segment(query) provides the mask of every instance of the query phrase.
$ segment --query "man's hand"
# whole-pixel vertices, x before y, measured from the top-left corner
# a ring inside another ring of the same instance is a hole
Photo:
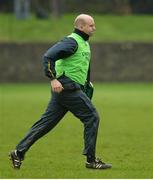
[[[52,91],[58,93],[59,93],[64,89],[62,85],[57,79],[53,79],[51,82]]]

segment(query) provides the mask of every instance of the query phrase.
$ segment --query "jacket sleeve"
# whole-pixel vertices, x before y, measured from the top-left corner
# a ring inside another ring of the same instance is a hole
[[[51,79],[51,80],[56,78],[55,63],[57,60],[61,59],[65,60],[64,59],[74,54],[77,50],[78,46],[77,42],[73,38],[69,37],[64,38],[64,39],[57,43],[47,50],[43,57],[43,68],[46,76]]]

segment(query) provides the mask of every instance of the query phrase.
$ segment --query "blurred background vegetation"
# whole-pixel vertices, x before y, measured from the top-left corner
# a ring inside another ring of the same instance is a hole
[[[88,13],[93,15],[96,21],[97,31],[92,39],[93,42],[110,41],[153,41],[153,20],[152,16],[153,12],[153,1],[147,0],[90,0],[86,2],[82,0],[19,0],[0,0],[0,13],[1,11],[0,20],[0,41],[7,42],[9,41],[14,42],[48,42],[55,41],[61,38],[72,31],[72,27],[74,18],[76,14],[83,13]],[[18,21],[20,20],[27,20],[25,21]]]
[[[41,57],[46,50],[57,41],[70,34],[73,30],[73,21],[76,16],[81,13],[86,13],[90,14],[94,17],[96,24],[96,32],[90,40],[92,48],[92,58],[94,63],[92,63],[92,77],[94,81],[149,81],[153,82],[153,63],[152,59],[153,55],[153,0],[87,0],[89,1],[81,0],[10,0],[0,0],[0,51],[1,55],[0,60],[1,64],[0,69],[0,82],[15,82],[44,81],[41,62]],[[10,67],[7,65],[10,64],[10,57],[14,60]],[[2,70],[7,68],[7,72]],[[22,65],[20,64],[22,59]]]
[[[15,9],[14,8],[15,1],[19,3],[24,1],[29,4],[29,8],[32,12],[39,13],[37,12],[47,13],[51,13],[56,16],[57,15],[65,13],[80,13],[81,11],[86,13],[90,13],[111,14],[118,14],[122,15],[129,14],[153,14],[153,1],[151,0],[87,0],[89,1],[81,0],[48,0],[42,1],[44,0],[16,0],[12,1],[8,0],[0,0],[0,5],[1,3],[0,10],[2,12],[11,12]]]

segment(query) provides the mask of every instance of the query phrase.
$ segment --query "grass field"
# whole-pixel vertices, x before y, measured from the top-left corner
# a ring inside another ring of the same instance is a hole
[[[36,143],[27,154],[21,170],[17,171],[13,170],[8,159],[8,154],[25,134],[29,128],[40,116],[43,113],[50,96],[50,89],[48,84],[1,84],[0,87],[0,156],[0,178],[102,178],[153,178],[153,170],[152,166],[153,154],[152,152],[153,148],[153,84],[143,84],[139,83],[127,84],[112,84],[95,84],[95,94],[93,100],[101,117],[97,146],[97,154],[104,159],[104,161],[110,162],[114,165],[112,169],[104,171],[89,170],[84,168],[85,157],[81,155],[83,147],[83,127],[79,120],[73,117],[69,112],[57,127],[51,132]]]
[[[58,40],[71,33],[73,28],[73,21],[77,14],[67,14],[59,19],[55,19],[51,18],[44,20],[37,19],[33,16],[29,19],[22,21],[16,19],[14,15],[8,14],[0,14],[0,42],[53,42]],[[100,15],[94,14],[93,17],[95,18],[96,26],[96,31],[95,35],[91,39],[91,41],[98,42],[105,42],[122,41],[153,42],[153,16],[149,15],[127,16]]]

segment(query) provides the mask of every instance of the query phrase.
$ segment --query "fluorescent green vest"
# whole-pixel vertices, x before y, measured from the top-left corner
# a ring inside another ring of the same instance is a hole
[[[91,55],[89,43],[82,38],[82,37],[75,33],[73,33],[67,37],[73,37],[77,42],[78,43],[78,47],[77,51],[74,54],[67,58],[61,59],[57,61],[56,62],[55,68],[56,70],[56,76],[57,78],[64,74],[71,79],[76,82],[82,85],[84,85],[87,78],[87,76],[89,65]]]

